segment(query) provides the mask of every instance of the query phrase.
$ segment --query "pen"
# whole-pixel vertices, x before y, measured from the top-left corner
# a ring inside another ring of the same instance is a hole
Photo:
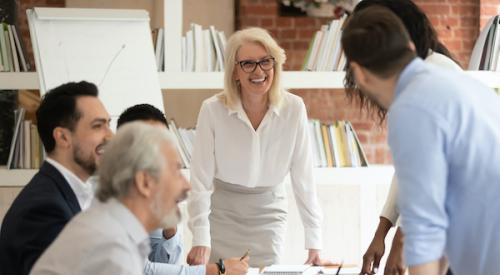
[[[241,261],[246,257],[249,255],[250,250],[248,248],[244,255],[240,258],[240,262]]]
[[[342,269],[343,262],[344,261],[342,261],[339,266],[336,272],[336,275],[339,275],[340,273],[341,267]]]

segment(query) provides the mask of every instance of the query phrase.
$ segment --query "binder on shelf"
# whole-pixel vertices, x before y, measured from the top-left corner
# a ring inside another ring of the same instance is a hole
[[[362,148],[361,144],[355,130],[354,129],[351,123],[352,122],[347,121],[347,123],[352,133],[359,153],[361,166],[369,166],[368,159],[367,161],[366,155],[363,149]]]
[[[7,168],[11,170],[14,166],[15,160],[15,155],[16,147],[17,147],[20,134],[18,133],[20,132],[23,119],[24,119],[25,109],[21,108],[15,111],[15,126],[11,144],[10,151],[7,163]]]
[[[187,156],[186,149],[184,144],[179,133],[178,129],[174,120],[170,120],[168,124],[169,124],[169,128],[173,135],[175,139],[174,143],[175,143],[176,146],[182,162],[184,168],[190,168],[190,160]]]
[[[20,168],[27,169],[33,168],[31,166],[31,157],[32,159],[31,152],[31,124],[32,124],[30,120],[25,120],[23,123],[22,147],[23,146],[22,164]]]
[[[218,34],[214,26],[210,26],[209,28],[210,30],[211,38],[214,44],[215,51],[216,53],[217,67],[216,71],[224,71],[224,50],[220,44],[220,42],[218,38]]]
[[[2,63],[3,71],[10,71],[10,65],[8,57],[7,44],[6,38],[4,32],[4,24],[0,24],[0,47],[2,59]]]
[[[195,23],[191,23],[191,28],[186,33],[186,35],[182,38],[181,47],[182,56],[181,59],[184,64],[181,69],[185,72],[207,72],[224,71],[224,51],[226,42],[224,33],[216,30],[214,26],[211,26],[207,29],[203,29],[202,26]]]
[[[315,34],[311,42],[305,59],[303,64],[303,70],[312,71],[340,71],[344,69],[345,65],[345,57],[342,50],[341,43],[341,39],[342,29],[347,17],[345,16],[339,19],[332,20],[329,25],[323,25]]]
[[[26,72],[29,71],[30,67],[26,57],[26,52],[23,45],[20,40],[19,37],[16,27],[13,25],[11,27],[12,29],[15,42],[18,54],[18,56],[20,60],[20,64],[22,71]]]
[[[7,25],[7,29],[9,37],[11,51],[12,55],[12,59],[14,68],[14,72],[20,72],[19,60],[18,59],[18,54],[15,43],[12,27],[11,25]]]
[[[190,30],[186,32],[186,48],[185,52],[186,56],[185,58],[186,60],[186,64],[185,71],[188,72],[193,72],[194,70],[194,62],[195,56],[194,58],[195,53],[194,46],[194,37],[193,32],[194,31]]]
[[[314,167],[357,167],[368,166],[365,154],[350,121],[336,121],[330,124],[324,124],[316,120],[309,120],[309,128],[313,153]]]

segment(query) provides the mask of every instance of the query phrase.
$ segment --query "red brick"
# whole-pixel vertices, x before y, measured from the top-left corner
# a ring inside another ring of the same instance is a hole
[[[276,39],[278,35],[278,30],[272,29],[273,30],[268,30],[272,37]]]
[[[310,30],[312,29],[306,30],[304,30],[302,29],[297,32],[299,33],[298,38],[302,39],[311,40],[316,32],[316,30]]]
[[[256,18],[249,17],[241,19],[241,23],[242,27],[259,26],[259,20]]]
[[[439,20],[439,25],[444,26],[449,26],[453,28],[457,26],[459,21],[458,20],[457,18],[448,17],[444,17]]]
[[[424,3],[420,5],[420,7],[427,15],[431,15],[435,14],[439,15],[448,14],[450,13],[450,5],[443,3]]]
[[[293,42],[293,49],[296,50],[303,50],[301,51],[307,50],[309,46],[309,42],[303,41],[297,41]]]
[[[460,14],[461,17],[470,16],[477,16],[478,15],[477,8],[471,8],[470,6],[460,5],[455,5],[451,7],[451,10],[452,14]]]
[[[483,16],[490,18],[498,14],[499,13],[500,5],[498,4],[494,5],[488,4],[483,5],[481,2],[480,11],[480,15]]]
[[[308,17],[298,17],[296,18],[295,19],[295,26],[297,26],[299,28],[303,28],[303,29],[307,28],[311,28],[316,29],[315,20],[315,19]]]
[[[287,41],[286,42],[282,42],[278,44],[286,51],[287,51],[291,49],[292,49],[292,43]],[[288,58],[289,60],[287,61],[290,61],[290,58]]]
[[[242,8],[242,9],[247,16],[250,15],[266,15],[268,16],[277,15],[277,9],[275,8],[264,5],[255,4],[253,5],[249,5]]]
[[[276,22],[277,27],[282,28],[291,28],[293,27],[293,23],[294,19],[290,17],[277,17]]]
[[[268,29],[275,26],[275,19],[273,18],[261,18],[259,22],[260,22],[259,26],[263,28]]]
[[[285,29],[283,30],[279,30],[278,33],[278,38],[283,39],[295,39],[297,36],[297,31],[292,29],[288,30],[289,29]]]

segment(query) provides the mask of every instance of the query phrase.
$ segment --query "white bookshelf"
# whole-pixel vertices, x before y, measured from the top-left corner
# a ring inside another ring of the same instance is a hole
[[[16,169],[8,170],[4,167],[0,167],[0,187],[22,187],[26,185],[36,173],[39,170],[35,169]]]
[[[38,76],[36,72],[0,72],[0,90],[13,89],[39,89],[39,83]]]
[[[161,89],[173,89],[178,90],[187,89],[198,89],[202,90],[211,89],[223,89],[223,72],[159,72],[158,75]],[[343,89],[344,72],[317,72],[295,71],[285,71],[283,79],[283,84],[288,89]],[[7,72],[2,72],[0,75],[0,90],[5,89],[39,89],[39,84],[37,72],[23,72],[19,73]],[[465,73],[481,81],[491,88],[500,88],[500,72],[484,71],[468,71]]]
[[[344,184],[349,185],[354,185],[362,183],[371,184],[371,183],[382,184],[386,184],[390,183],[394,170],[393,166],[387,165],[373,165],[373,166],[357,168],[314,168],[315,183],[319,185]],[[14,169],[8,170],[4,167],[0,167],[0,187],[24,187],[36,173],[39,170],[33,169]],[[183,169],[183,174],[189,179],[189,170]],[[284,180],[285,184],[290,184],[290,180],[288,176]]]

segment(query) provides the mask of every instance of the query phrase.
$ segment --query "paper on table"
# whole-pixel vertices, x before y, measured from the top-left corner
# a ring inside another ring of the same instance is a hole
[[[317,275],[323,268],[318,266],[304,265],[273,265],[271,266],[265,267],[262,273],[262,274],[269,275]]]
[[[250,268],[252,267],[248,268],[246,275],[259,275],[260,273],[260,272],[259,268]]]
[[[358,267],[342,267],[339,274],[346,275],[355,275],[359,274],[360,270],[360,268]],[[326,268],[326,267],[322,270],[321,274],[331,275],[335,275],[337,271],[338,267],[330,267]]]

